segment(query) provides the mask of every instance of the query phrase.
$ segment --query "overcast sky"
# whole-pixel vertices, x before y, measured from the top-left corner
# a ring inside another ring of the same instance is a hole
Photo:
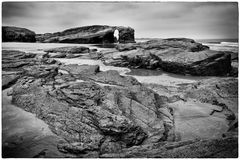
[[[197,39],[212,38],[238,38],[238,10],[237,3],[195,2],[159,2],[143,3],[126,2],[122,3],[112,2],[107,2],[103,3],[97,2],[8,2],[3,3],[2,16],[2,24],[4,25],[22,27],[35,31],[37,33],[56,32],[75,27],[98,24],[124,26],[129,26],[135,29],[135,37],[140,38],[154,37],[158,38],[175,37],[185,37]]]

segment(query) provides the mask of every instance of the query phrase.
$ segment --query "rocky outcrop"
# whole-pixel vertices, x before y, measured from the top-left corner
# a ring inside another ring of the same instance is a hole
[[[66,30],[62,32],[39,34],[36,37],[37,41],[45,43],[71,43],[88,44],[109,43],[113,43],[117,41],[114,37],[114,31],[117,30],[119,31],[119,42],[122,43],[131,43],[135,42],[134,37],[134,29],[133,29],[129,27],[113,26],[99,25],[94,25],[92,26],[87,26],[69,29]]]
[[[37,59],[34,54],[14,51],[3,51],[4,70],[7,72],[21,72],[20,76],[13,82],[12,99],[13,103],[26,111],[36,114],[36,116],[48,124],[52,132],[65,140],[58,143],[58,148],[61,152],[76,155],[80,157],[98,157],[102,154],[111,153],[126,148],[146,143],[151,143],[166,140],[172,136],[173,119],[169,109],[155,92],[143,86],[134,78],[121,76],[115,71],[99,72],[99,66],[81,65],[63,65],[49,64],[47,58]],[[20,62],[23,61],[22,65],[13,65],[16,61]],[[165,109],[165,112],[160,111]]]
[[[7,26],[3,26],[2,29],[2,41],[5,42],[36,42],[35,36],[36,34],[34,32],[24,28],[14,27]]]
[[[130,147],[136,145],[142,144],[146,139],[154,141],[164,140],[165,127],[166,124],[171,129],[172,123],[165,124],[158,109],[162,107],[160,98],[154,92],[139,85],[131,85],[122,87],[114,86],[103,86],[100,84],[93,82],[77,82],[70,84],[63,83],[63,86],[54,86],[41,87],[50,83],[44,84],[44,80],[27,77],[29,78],[19,79],[17,83],[13,88],[13,102],[20,107],[29,112],[35,113],[37,117],[45,121],[53,132],[67,140],[69,143],[59,144],[58,148],[60,151],[75,154],[83,155],[89,152],[94,152],[99,150],[99,149],[104,151],[104,153],[112,151],[106,148],[110,145],[116,145],[122,148]],[[76,75],[73,72],[71,76]],[[52,87],[57,89],[51,89]]]
[[[133,44],[120,44],[115,48],[118,49],[114,52],[103,54],[102,60],[108,65],[121,66],[133,68],[140,68],[155,69],[159,68],[165,71],[175,73],[182,74],[186,74],[206,76],[219,76],[228,74],[232,70],[231,63],[231,55],[228,53],[217,51],[211,51],[208,47],[194,41],[195,40],[181,38],[181,39],[174,38],[176,39],[169,39],[146,41],[148,42]]]
[[[213,109],[219,106],[223,106],[223,111],[215,110],[208,112],[198,112],[195,116],[199,119],[203,118],[207,119],[209,115],[217,115],[212,118],[227,117],[230,123],[229,133],[237,129],[237,121],[230,105],[234,106],[237,96],[237,83],[235,79],[226,79],[212,80],[189,84],[182,84],[176,89],[172,89],[176,92],[170,97],[166,97],[165,93],[159,93],[152,90],[138,82],[135,78],[128,76],[122,76],[116,71],[107,71],[101,72],[99,66],[95,65],[61,65],[56,61],[49,59],[45,55],[40,58],[35,54],[13,51],[3,51],[3,68],[4,74],[8,76],[12,74],[17,75],[17,77],[13,76],[7,77],[3,85],[7,88],[12,86],[12,101],[14,104],[28,112],[33,113],[47,124],[52,132],[63,140],[57,142],[57,148],[63,155],[75,157],[112,157],[116,158],[125,157],[203,157],[237,157],[237,138],[232,134],[226,134],[218,136],[218,139],[209,138],[204,140],[193,140],[183,141],[176,135],[180,132],[179,128],[185,124],[190,125],[194,124],[187,119],[182,120],[181,117],[185,117],[189,118],[187,114],[183,115],[182,108],[189,109],[189,101],[194,100],[201,102],[211,103]],[[223,102],[225,96],[229,99],[229,103]],[[39,152],[35,157],[42,156],[42,152]],[[209,127],[203,125],[200,129]],[[179,106],[178,101],[184,102]],[[183,128],[186,132],[190,129]],[[208,101],[208,96],[212,99]],[[225,114],[215,114],[221,112]]]

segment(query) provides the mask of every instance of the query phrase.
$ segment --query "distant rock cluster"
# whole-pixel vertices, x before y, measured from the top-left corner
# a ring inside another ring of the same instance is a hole
[[[119,34],[119,37],[118,42],[121,43],[131,43],[135,42],[134,35],[134,29],[133,29],[129,27],[98,25],[93,25],[95,26],[88,26],[69,29],[66,30],[62,32],[49,33],[41,34],[35,34],[34,32],[27,29],[15,27],[2,27],[3,31],[3,42],[31,42],[54,43],[77,43],[84,44],[113,43],[117,41],[114,35],[115,30],[118,30]]]

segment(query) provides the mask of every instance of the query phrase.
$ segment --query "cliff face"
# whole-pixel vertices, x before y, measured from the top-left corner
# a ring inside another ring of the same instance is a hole
[[[2,29],[2,41],[5,42],[36,42],[35,35],[36,35],[33,31],[23,28],[15,27],[3,26]]]
[[[119,42],[122,43],[131,43],[135,42],[134,39],[134,29],[133,29],[129,27],[107,26],[103,25],[95,25],[93,26],[87,26],[69,29],[62,32],[49,33],[43,34],[38,34],[36,37],[37,41],[45,43],[83,43],[81,44],[90,43],[94,44],[103,43],[113,43],[116,41],[114,37],[114,31],[117,30],[119,31]]]

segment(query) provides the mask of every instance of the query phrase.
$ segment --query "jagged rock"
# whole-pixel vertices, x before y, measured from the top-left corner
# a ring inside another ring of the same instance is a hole
[[[2,41],[5,42],[36,42],[35,35],[35,33],[34,32],[24,28],[14,27],[7,26],[3,26],[2,29]]]
[[[142,68],[153,69],[160,68],[166,71],[174,73],[182,74],[186,74],[208,76],[212,75],[213,76],[225,75],[231,71],[231,55],[228,53],[216,51],[209,50],[207,46],[197,43],[190,39],[166,39],[162,40],[156,40],[148,41],[143,43],[131,44],[121,44],[116,47],[120,52],[116,51],[111,53],[103,54],[102,59],[104,63],[108,65],[121,66],[133,68]]]
[[[130,43],[134,42],[134,29],[133,29],[129,27],[112,26],[98,25],[95,25],[91,26],[87,26],[69,29],[66,30],[62,32],[51,33],[43,34],[38,34],[36,37],[37,41],[43,42],[46,43],[88,43],[86,44],[93,43],[114,43],[115,41],[114,35],[113,35],[115,30],[119,30],[119,42],[122,43]]]

